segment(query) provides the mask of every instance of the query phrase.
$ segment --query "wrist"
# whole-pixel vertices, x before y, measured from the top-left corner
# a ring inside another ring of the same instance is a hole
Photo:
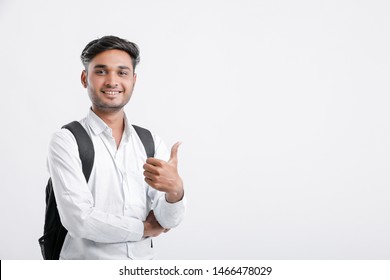
[[[144,230],[143,237],[147,237],[150,236],[150,232],[151,224],[149,222],[145,221],[144,223],[143,221],[144,226]]]
[[[167,202],[171,203],[175,203],[183,199],[184,195],[184,190],[182,186],[178,191],[166,193],[165,198]]]

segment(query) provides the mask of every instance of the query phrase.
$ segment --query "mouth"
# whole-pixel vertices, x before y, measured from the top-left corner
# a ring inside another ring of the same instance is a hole
[[[123,92],[124,91],[116,90],[101,90],[102,93],[108,96],[115,96]]]

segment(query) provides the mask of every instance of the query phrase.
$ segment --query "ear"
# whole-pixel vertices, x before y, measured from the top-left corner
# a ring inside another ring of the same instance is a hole
[[[137,75],[135,72],[133,76],[134,84],[135,84],[137,79]]]
[[[81,82],[84,88],[87,88],[88,83],[87,82],[87,74],[86,70],[83,70],[81,74]]]

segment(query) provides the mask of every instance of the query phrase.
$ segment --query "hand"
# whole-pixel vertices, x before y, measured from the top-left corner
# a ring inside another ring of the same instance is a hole
[[[151,211],[150,211],[144,223],[144,237],[156,237],[162,233],[165,233],[169,231],[169,229],[166,229],[164,228],[160,225],[155,217],[153,210]]]
[[[184,193],[183,186],[183,182],[178,173],[178,159],[177,157],[178,149],[181,143],[178,142],[172,146],[170,158],[167,162],[165,161],[153,158],[148,158],[143,166],[144,170],[145,181],[152,187],[155,189],[166,193],[166,197],[167,201],[173,203],[178,201],[182,199]]]

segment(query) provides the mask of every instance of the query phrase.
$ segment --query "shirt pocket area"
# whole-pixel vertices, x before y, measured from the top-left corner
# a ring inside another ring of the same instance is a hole
[[[142,172],[136,171],[129,171],[126,177],[128,188],[127,186],[126,193],[126,215],[136,218],[140,219],[141,221],[145,221],[151,206],[150,205],[151,203],[148,197],[147,192],[148,186],[144,179]]]

